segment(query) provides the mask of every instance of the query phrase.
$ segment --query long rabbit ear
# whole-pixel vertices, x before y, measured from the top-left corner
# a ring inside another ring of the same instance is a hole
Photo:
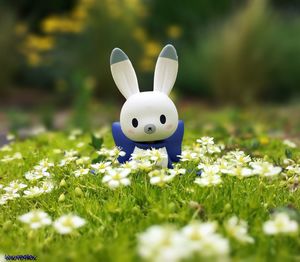
[[[138,83],[135,71],[129,59],[125,53],[120,49],[116,48],[112,51],[110,59],[111,71],[113,78],[119,90],[126,99],[127,99],[134,94],[139,93]]]
[[[159,91],[164,93],[168,95],[171,91],[175,82],[178,70],[178,59],[177,54],[175,48],[171,45],[169,44],[164,47],[161,52],[158,58],[155,69],[154,78],[154,91]]]

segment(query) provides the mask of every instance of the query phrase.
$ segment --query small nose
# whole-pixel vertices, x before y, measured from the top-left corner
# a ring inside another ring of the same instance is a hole
[[[151,134],[155,132],[156,130],[156,129],[155,125],[151,124],[147,124],[144,128],[144,132],[147,134]]]

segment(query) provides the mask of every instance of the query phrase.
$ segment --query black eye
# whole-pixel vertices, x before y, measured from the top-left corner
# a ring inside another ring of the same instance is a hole
[[[166,117],[163,113],[160,117],[160,122],[163,124],[167,123],[166,122]]]
[[[138,125],[138,120],[135,118],[133,118],[132,121],[132,125],[135,129]]]

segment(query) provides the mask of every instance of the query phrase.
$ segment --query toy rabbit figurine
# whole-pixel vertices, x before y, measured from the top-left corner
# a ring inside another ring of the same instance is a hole
[[[121,49],[115,48],[112,52],[110,59],[111,70],[113,78],[119,90],[127,100],[122,107],[120,115],[120,122],[114,122],[112,126],[112,133],[116,145],[127,154],[118,158],[119,163],[123,163],[131,159],[131,154],[140,151],[154,148],[163,150],[169,158],[162,162],[162,166],[172,168],[172,162],[178,162],[181,151],[181,147],[184,130],[184,126],[183,121],[178,120],[178,114],[175,105],[168,96],[175,82],[178,69],[178,60],[175,48],[171,44],[164,47],[159,56],[156,64],[154,76],[154,91],[140,92],[135,72],[133,67],[127,56]]]

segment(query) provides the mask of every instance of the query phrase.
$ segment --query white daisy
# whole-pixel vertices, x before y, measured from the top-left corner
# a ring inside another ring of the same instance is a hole
[[[27,187],[27,185],[18,181],[19,180],[15,180],[15,181],[10,182],[9,186],[2,188],[7,192],[13,192],[15,193],[22,189]]]
[[[95,170],[96,173],[100,173],[102,174],[106,172],[107,170],[111,168],[111,162],[101,162],[97,163],[93,164],[92,163],[91,168]]]
[[[266,177],[270,177],[278,175],[282,170],[282,168],[274,165],[268,162],[261,161],[257,161],[255,162],[251,162],[250,165],[253,169],[253,173],[259,175]]]
[[[129,176],[131,170],[122,168],[115,168],[113,169],[108,169],[105,176],[103,177],[102,182],[106,184],[112,189],[114,189],[120,186],[126,186],[130,185],[130,179],[128,178],[128,174]]]
[[[254,243],[254,239],[250,236],[248,234],[248,226],[247,222],[243,220],[239,220],[235,215],[225,222],[225,227],[227,234],[238,241],[242,243]]]
[[[189,257],[190,253],[187,247],[187,242],[185,238],[181,234],[171,227],[167,226],[160,226],[152,226],[142,233],[138,235],[138,252],[141,257],[149,261],[160,262],[166,262],[164,261],[173,262],[180,261],[184,259]]]
[[[38,196],[44,193],[44,190],[43,189],[36,186],[32,187],[31,187],[24,191],[25,198],[26,197],[33,197]]]
[[[269,235],[284,234],[289,234],[298,232],[298,225],[297,221],[290,219],[290,218],[287,213],[282,212],[274,214],[271,220],[267,221],[263,224],[263,229],[264,233]]]
[[[87,175],[89,173],[89,169],[88,168],[84,168],[82,167],[74,171],[74,173],[75,177],[79,177],[83,175]]]
[[[185,162],[191,162],[199,159],[199,158],[198,154],[189,150],[185,150],[183,151],[182,152],[180,156],[179,154],[180,161]]]
[[[285,139],[284,141],[283,139],[283,144],[291,148],[296,148],[297,146],[295,143],[287,139]]]
[[[176,174],[170,175],[167,174],[167,170],[165,169],[159,169],[161,170],[156,170],[152,171],[149,173],[150,181],[151,184],[159,186],[163,186],[167,183],[171,181],[175,178]]]
[[[194,182],[195,183],[201,186],[212,186],[217,185],[223,182],[222,181],[222,180],[220,176],[218,175],[201,175],[201,177],[200,178],[196,178]]]
[[[2,195],[3,198],[7,200],[12,200],[16,198],[19,198],[20,196],[20,194],[16,192],[12,191],[8,191],[8,192]]]
[[[54,188],[54,186],[53,182],[49,180],[47,180],[43,181],[40,185],[40,187],[43,191],[43,192],[47,193],[51,192]]]
[[[50,225],[51,223],[51,219],[48,214],[40,210],[35,210],[20,216],[19,217],[18,219],[22,222],[27,224],[33,229],[37,229],[47,225]]]
[[[54,221],[53,225],[56,231],[61,234],[69,234],[74,231],[74,230],[83,226],[84,224],[85,226],[86,221],[80,217],[75,215],[67,214],[69,215],[64,215]]]

